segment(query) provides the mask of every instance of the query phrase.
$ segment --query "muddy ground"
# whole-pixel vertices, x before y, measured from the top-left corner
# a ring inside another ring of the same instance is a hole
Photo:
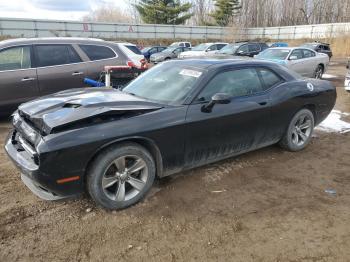
[[[350,134],[318,133],[307,149],[298,153],[291,153],[274,146],[158,181],[145,201],[130,208],[119,212],[110,212],[94,207],[93,203],[84,196],[74,199],[57,202],[47,202],[39,200],[20,181],[19,173],[8,160],[2,147],[0,151],[0,261],[207,261],[311,261],[350,261]],[[327,73],[339,76],[332,79],[338,88],[338,100],[336,108],[350,113],[350,96],[342,88],[345,71],[344,65],[335,62]],[[3,120],[0,124],[0,141],[2,145],[10,125]],[[335,195],[325,193],[326,189],[337,190]]]

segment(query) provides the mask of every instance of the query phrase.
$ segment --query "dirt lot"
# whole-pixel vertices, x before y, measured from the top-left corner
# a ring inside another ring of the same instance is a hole
[[[304,152],[290,153],[274,146],[159,181],[145,201],[131,208],[118,212],[110,212],[95,208],[92,202],[85,197],[57,202],[43,202],[36,197],[20,182],[19,173],[8,160],[2,148],[0,152],[0,261],[191,261],[346,261],[350,261],[350,133],[345,134],[325,133],[318,132],[311,144]],[[350,96],[342,88],[345,70],[343,65],[334,63],[328,74],[341,76],[332,80],[338,87],[338,100],[336,108],[350,113]],[[3,120],[0,124],[0,139],[2,145],[10,125]],[[335,195],[325,193],[326,188],[337,190]]]

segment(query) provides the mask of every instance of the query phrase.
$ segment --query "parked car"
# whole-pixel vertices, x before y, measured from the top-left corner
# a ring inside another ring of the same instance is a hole
[[[332,56],[332,52],[329,44],[325,43],[315,42],[311,42],[313,43],[306,43],[301,46],[301,47],[305,47],[313,50],[319,53],[323,53],[328,55],[330,60]]]
[[[168,47],[164,46],[149,46],[151,47],[146,47],[143,49],[141,51],[147,61],[150,62],[150,56],[153,54],[155,54],[163,51]]]
[[[192,48],[192,46],[191,42],[175,42],[171,44],[170,47],[183,47]]]
[[[293,48],[291,47],[287,48],[278,47],[265,50],[255,57],[259,59],[273,61],[286,67],[296,72],[305,77],[322,78],[323,73],[326,72],[329,62],[329,57],[322,53],[318,53],[310,49],[306,48],[299,47]]]
[[[223,43],[219,42],[220,43],[203,43],[198,45],[194,47],[189,51],[182,52],[182,53],[178,55],[178,58],[184,58],[195,57],[204,56],[212,53],[216,53],[219,49],[220,50],[227,45],[227,43]]]
[[[350,92],[350,60],[349,60],[346,67],[347,67],[348,71],[347,70],[347,75],[345,76],[345,80],[344,84],[345,88],[346,91]]]
[[[273,43],[269,46],[272,47],[288,47],[288,43],[286,42],[276,42],[274,43]]]
[[[219,58],[227,57],[229,58],[233,56],[242,56],[253,57],[253,56],[258,54],[262,51],[268,48],[267,44],[258,42],[242,42],[238,43],[228,44],[220,50],[216,52],[214,56],[218,57]]]
[[[175,58],[177,58],[180,53],[191,49],[187,47],[183,47],[171,46],[159,53],[153,54],[150,57],[150,62],[156,64],[160,62],[166,61]]]
[[[105,88],[88,88],[61,92],[21,105],[13,117],[14,130],[10,134],[5,146],[6,152],[21,171],[23,182],[36,194],[45,199],[56,199],[87,191],[96,203],[108,209],[118,209],[127,207],[141,200],[151,188],[155,177],[163,177],[277,143],[287,150],[296,151],[304,149],[310,141],[315,126],[325,119],[335,105],[336,91],[331,82],[311,79],[304,80],[299,78],[284,67],[274,63],[256,60],[175,60],[163,63],[150,69],[128,85],[123,91]]]
[[[72,88],[78,88],[83,87],[83,79],[86,77],[97,80],[106,65],[124,65],[131,64],[137,67],[140,67],[144,59],[143,55],[139,52],[135,45],[128,43],[117,43],[107,42],[96,39],[72,38],[36,38],[34,39],[19,39],[7,40],[0,42],[0,91],[1,95],[0,102],[0,114],[5,115],[12,113],[19,104],[33,99],[37,97]]]

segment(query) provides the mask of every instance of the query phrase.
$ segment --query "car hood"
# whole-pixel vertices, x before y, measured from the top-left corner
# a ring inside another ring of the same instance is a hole
[[[278,64],[286,66],[287,65],[286,60],[279,59],[267,58],[261,58],[257,57],[256,59],[261,60],[273,62]]]
[[[172,52],[161,52],[157,53],[150,55],[153,57],[164,57],[170,54],[172,54]]]
[[[181,55],[182,56],[202,56],[206,54],[206,52],[204,51],[184,51],[186,52],[182,52]]]
[[[78,88],[64,91],[40,98],[20,105],[18,111],[20,115],[28,120],[44,134],[52,133],[54,129],[58,129],[74,123],[81,123],[82,125],[96,121],[112,119],[120,119],[142,114],[162,108],[162,105],[155,103],[127,93],[110,88]]]

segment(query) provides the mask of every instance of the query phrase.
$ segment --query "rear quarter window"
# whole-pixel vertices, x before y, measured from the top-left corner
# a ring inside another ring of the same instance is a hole
[[[105,46],[91,45],[79,45],[80,49],[81,48],[91,61],[94,61],[99,60],[112,58],[116,56],[116,55],[112,50],[111,48]]]
[[[131,45],[125,45],[125,48],[126,46],[129,50],[138,55],[142,55],[141,51],[135,46]]]

